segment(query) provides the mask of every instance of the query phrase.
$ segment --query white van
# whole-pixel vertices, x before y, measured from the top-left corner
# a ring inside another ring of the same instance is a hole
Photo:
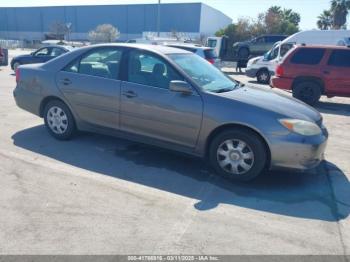
[[[311,30],[307,31],[302,31],[297,33],[290,36],[284,40],[275,44],[272,49],[263,56],[250,59],[248,62],[246,70],[246,76],[254,78],[256,77],[258,82],[265,84],[269,83],[271,77],[274,73],[278,63],[279,63],[285,54],[295,45],[301,44],[312,45],[338,45],[340,40],[350,37],[350,30]]]

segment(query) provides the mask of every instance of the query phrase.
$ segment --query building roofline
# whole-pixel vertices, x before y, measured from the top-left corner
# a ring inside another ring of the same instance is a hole
[[[99,6],[106,7],[125,6],[156,6],[159,4],[155,3],[151,3],[137,4],[130,3],[126,4],[94,4],[74,5],[55,5],[49,6],[51,5],[45,6],[40,6],[36,5],[30,6],[0,6],[0,9],[13,8],[23,9],[28,8],[50,8],[79,7],[94,7]],[[200,2],[179,2],[175,3],[162,3],[161,5],[191,5],[195,4],[200,5],[200,4],[205,5],[204,3]],[[210,6],[208,6],[211,8],[216,9]],[[217,10],[220,12],[222,11]]]

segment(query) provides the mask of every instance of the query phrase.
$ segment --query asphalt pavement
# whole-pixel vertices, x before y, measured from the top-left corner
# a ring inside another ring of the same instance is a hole
[[[62,142],[53,139],[44,129],[43,120],[16,107],[12,93],[15,86],[15,77],[9,67],[0,69],[0,208],[0,254],[217,254],[249,254],[350,255],[350,103],[350,98],[324,98],[317,107],[322,113],[330,133],[329,143],[326,154],[326,161],[318,168],[306,173],[288,172],[267,173],[252,184],[234,184],[215,176],[205,162],[198,159],[186,157],[173,152],[100,135],[82,134],[72,141]],[[243,82],[256,85],[255,81],[232,71],[231,76]]]

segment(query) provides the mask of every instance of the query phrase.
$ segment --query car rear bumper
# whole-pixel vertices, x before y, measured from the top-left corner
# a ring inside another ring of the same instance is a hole
[[[283,78],[275,76],[271,78],[270,85],[271,87],[276,88],[287,90],[291,90],[292,88],[293,83],[293,79],[289,78]]]
[[[322,127],[322,134],[317,136],[307,137],[295,134],[289,134],[288,136],[276,138],[274,142],[274,146],[271,147],[271,169],[291,169],[306,170],[311,169],[319,165],[324,159],[324,153],[326,149],[328,138],[328,132],[326,128]]]
[[[40,104],[42,100],[42,99],[41,95],[27,90],[23,88],[21,88],[17,86],[14,90],[13,93],[14,98],[16,103],[18,107],[24,110],[34,114],[40,116]]]

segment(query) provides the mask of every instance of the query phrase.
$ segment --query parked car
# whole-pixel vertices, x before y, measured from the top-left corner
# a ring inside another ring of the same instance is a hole
[[[246,74],[248,77],[257,78],[257,82],[264,84],[269,84],[271,76],[273,76],[275,71],[278,64],[287,52],[296,45],[306,44],[307,45],[339,45],[348,46],[347,41],[349,41],[350,34],[350,30],[306,30],[294,34],[290,36],[282,41],[276,43],[269,52],[262,56],[250,59],[248,62],[246,70]]]
[[[292,50],[278,66],[276,70],[276,76],[272,78],[271,83],[272,87],[293,91],[293,96],[313,106],[320,99],[321,95],[325,95],[329,97],[337,96],[350,97],[350,48],[346,47],[328,46],[299,46]]]
[[[8,50],[4,48],[1,48],[0,46],[0,66],[7,66],[8,64]]]
[[[249,57],[258,56],[260,56],[264,54],[272,48],[275,43],[283,40],[288,36],[284,35],[265,35],[258,37],[248,41],[240,42],[236,42],[233,46],[233,51],[235,55],[233,55],[237,57],[240,59],[244,59],[248,60]]]
[[[340,46],[345,46],[350,47],[350,37],[346,37],[338,41],[337,45]]]
[[[279,49],[281,42],[277,42],[270,51],[263,56],[253,58],[248,61],[246,70],[245,72],[247,76],[252,78],[256,78],[258,83],[265,84],[269,84],[270,82],[271,76],[273,76],[277,65],[280,59],[277,59],[278,55],[282,57],[295,45],[292,43],[284,43],[282,49]]]
[[[39,49],[38,50],[27,55],[21,55],[13,58],[11,62],[11,69],[16,70],[20,65],[29,64],[44,63],[50,60],[68,52],[74,49],[72,48],[74,47],[67,46],[53,45],[49,45],[51,46],[46,46]]]
[[[198,56],[190,52],[171,47],[133,44],[104,44],[79,49],[44,64],[20,66],[16,72],[17,85],[14,91],[15,100],[19,107],[43,118],[48,131],[54,137],[60,140],[70,140],[77,130],[83,130],[113,135],[178,151],[209,159],[216,173],[234,180],[248,181],[258,176],[265,169],[287,168],[308,169],[317,166],[323,158],[328,135],[319,112],[299,101],[277,92],[244,86],[230,78]]]
[[[205,47],[200,45],[192,44],[166,44],[166,46],[182,49],[196,54],[208,61],[210,63],[217,66],[220,61],[214,49],[213,48]]]

